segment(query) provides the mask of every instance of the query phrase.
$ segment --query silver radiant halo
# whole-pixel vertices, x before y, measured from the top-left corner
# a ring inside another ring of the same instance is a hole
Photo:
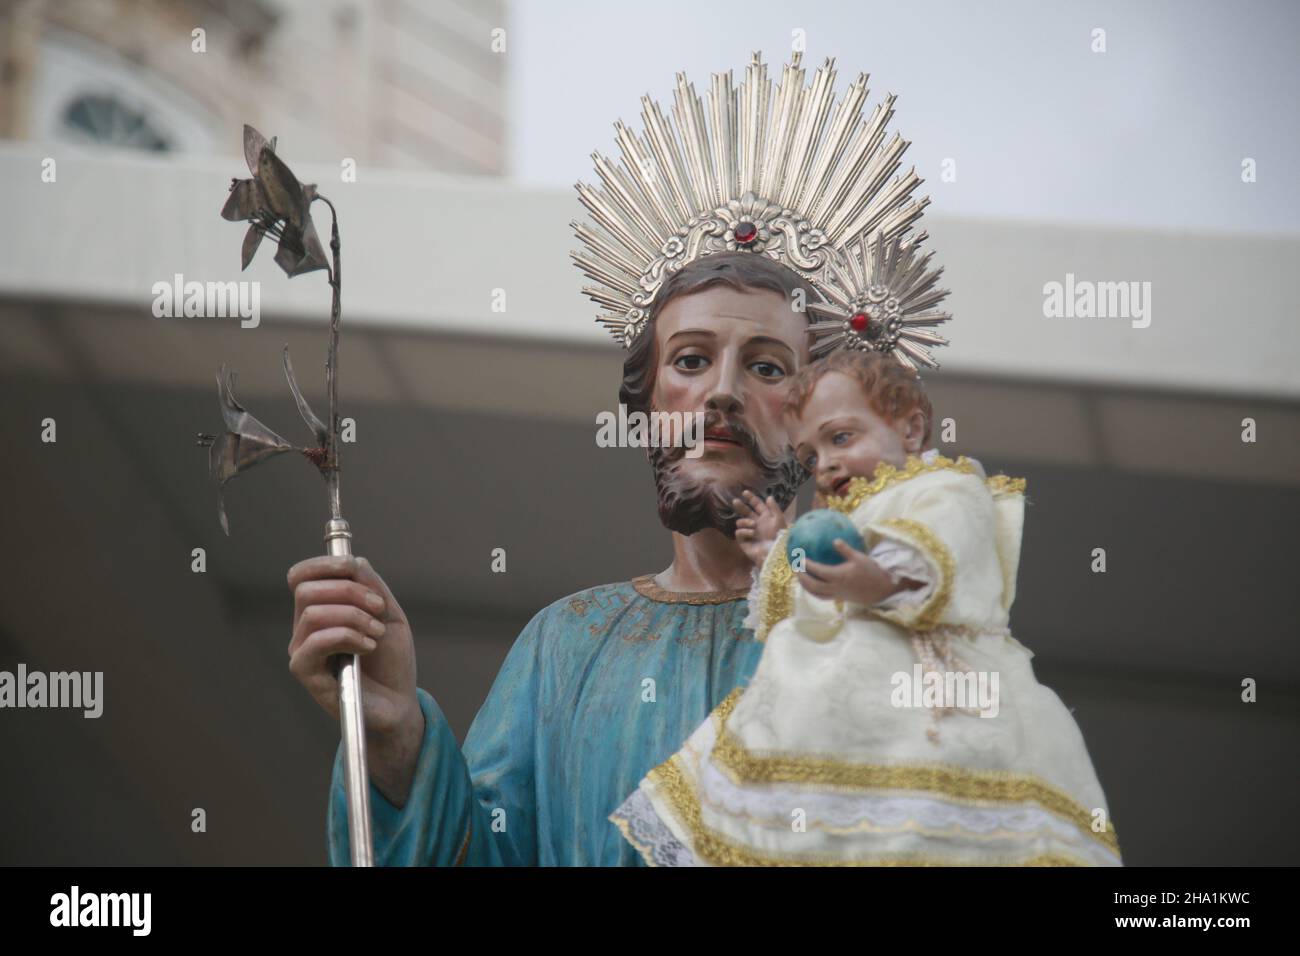
[[[817,359],[839,348],[868,349],[890,353],[903,364],[918,371],[920,366],[939,367],[929,349],[949,343],[932,329],[952,318],[951,314],[935,308],[950,292],[935,287],[943,268],[926,269],[934,253],[918,254],[917,242],[879,234],[850,248],[843,267],[838,263],[831,268],[825,303],[809,303],[806,310],[814,320],[809,329],[814,338],[813,355]]]
[[[760,54],[755,53],[738,88],[730,72],[713,74],[707,104],[683,74],[678,73],[671,119],[648,95],[642,98],[643,133],[637,134],[620,121],[614,124],[622,161],[592,154],[600,185],[577,184],[578,194],[592,218],[572,225],[584,248],[570,256],[593,283],[582,289],[601,309],[596,319],[626,348],[644,330],[655,296],[668,278],[689,263],[718,252],[750,251],[773,259],[804,277],[831,307],[848,307],[858,296],[874,303],[867,279],[877,273],[855,266],[867,235],[912,248],[926,237],[910,232],[930,200],[911,195],[922,181],[913,170],[897,175],[908,142],[896,133],[885,139],[895,97],[890,95],[865,116],[868,75],[860,73],[840,101],[836,102],[834,61],[828,58],[809,83],[796,52],[774,87]],[[881,351],[893,350],[905,364],[933,364],[922,345],[944,344],[938,336],[926,337],[916,328],[921,316],[908,314],[897,329],[869,330]],[[839,337],[821,330],[819,343],[827,350],[856,343],[851,313],[840,319]],[[888,281],[872,279],[875,285],[893,290]]]

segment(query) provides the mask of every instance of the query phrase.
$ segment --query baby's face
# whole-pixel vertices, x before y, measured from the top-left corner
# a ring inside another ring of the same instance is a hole
[[[908,455],[920,452],[924,430],[924,417],[919,411],[893,422],[887,421],[873,411],[859,382],[841,372],[830,372],[819,378],[800,415],[788,415],[787,423],[798,460],[812,472],[819,492],[826,495],[842,496],[853,477],[871,477],[882,460],[901,468]]]

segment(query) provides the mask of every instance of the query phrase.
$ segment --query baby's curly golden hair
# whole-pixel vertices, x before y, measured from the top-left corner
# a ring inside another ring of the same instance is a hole
[[[837,372],[847,375],[860,383],[866,400],[871,409],[887,421],[892,422],[909,414],[915,409],[922,410],[926,421],[922,448],[929,445],[933,415],[932,406],[918,374],[884,353],[871,350],[841,349],[801,369],[791,378],[783,409],[786,414],[801,415],[817,382],[828,373]]]

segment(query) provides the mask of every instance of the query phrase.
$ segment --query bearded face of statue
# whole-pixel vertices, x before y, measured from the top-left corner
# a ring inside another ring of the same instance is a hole
[[[776,264],[745,252],[735,265],[750,271],[735,277],[732,263],[703,260],[699,263],[728,278],[711,282],[696,276],[700,286],[665,297],[637,355],[629,356],[629,370],[637,357],[643,361],[640,377],[625,376],[622,399],[631,409],[705,414],[703,453],[689,458],[682,447],[652,447],[649,455],[655,478],[661,522],[670,530],[689,535],[711,527],[733,537],[737,516],[730,503],[744,489],[775,498],[783,508],[791,502],[806,473],[793,456],[781,411],[787,378],[809,360],[806,316],[791,307],[790,291],[803,286],[801,279]]]

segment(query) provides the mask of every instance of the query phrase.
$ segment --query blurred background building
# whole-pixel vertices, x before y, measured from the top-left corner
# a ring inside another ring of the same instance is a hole
[[[616,407],[622,353],[599,331],[567,252],[592,149],[613,153],[612,120],[636,120],[642,91],[665,99],[680,68],[698,84],[763,48],[774,72],[802,29],[811,66],[836,55],[842,88],[860,68],[874,70],[872,101],[898,91],[895,121],[933,201],[926,218],[957,316],[931,385],[937,416],[954,420],[957,440],[940,447],[1028,479],[1030,500],[1014,629],[1082,726],[1132,864],[1296,863],[1294,753],[1300,710],[1293,544],[1300,534],[1300,332],[1291,277],[1300,254],[1293,42],[1300,18],[1290,4],[1158,4],[1045,10],[1033,4],[826,5],[795,14],[774,2],[658,5],[653,12],[591,3],[244,0],[0,2],[0,472],[6,547],[0,578],[0,669],[104,670],[105,716],[86,721],[75,711],[0,711],[2,863],[323,863],[326,786],[338,732],[288,674],[289,565],[320,550],[324,495],[307,465],[283,458],[226,489],[232,536],[222,536],[197,432],[217,430],[214,372],[222,361],[237,369],[240,401],[287,437],[298,427],[278,354],[289,343],[304,390],[320,401],[329,293],[322,273],[288,282],[266,256],[239,274],[240,228],[217,217],[231,177],[244,176],[239,128],[252,122],[339,207],[344,253],[343,412],[357,419],[357,444],[344,447],[344,501],[358,544],[399,596],[416,631],[421,676],[462,739],[516,633],[540,607],[581,588],[664,568],[670,556],[641,454],[595,447],[595,413]],[[261,321],[154,318],[151,287],[178,274],[201,281],[261,280]],[[1066,278],[1152,283],[1152,321],[1044,318],[1043,285]],[[879,38],[917,35],[922,23],[928,51]],[[1241,703],[1244,679],[1259,681],[1258,703]],[[490,553],[506,548],[507,573],[491,573]],[[191,832],[191,811],[206,810],[207,833]],[[39,440],[47,418],[57,421],[57,443]],[[1092,572],[1094,548],[1106,549],[1107,572]],[[192,572],[193,548],[205,549],[206,573]]]
[[[505,172],[505,62],[483,39],[506,22],[502,0],[426,3],[410,0],[344,3],[284,0],[11,0],[1,5],[5,69],[0,81],[0,134],[9,139],[64,142],[166,154],[226,154],[239,144],[229,131],[275,118],[280,137],[299,146],[302,156],[347,155],[368,166],[498,175]]]

